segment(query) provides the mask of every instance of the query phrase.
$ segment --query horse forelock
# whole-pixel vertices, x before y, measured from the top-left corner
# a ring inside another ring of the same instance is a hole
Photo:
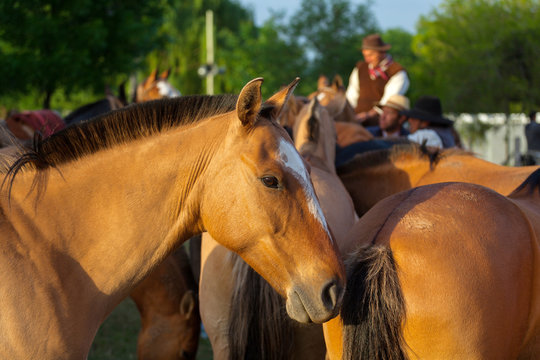
[[[216,96],[186,96],[177,98],[156,100],[130,106],[116,110],[82,123],[71,126],[43,140],[37,141],[32,150],[21,156],[7,172],[19,171],[29,165],[33,165],[36,169],[42,169],[79,159],[102,150],[125,144],[140,138],[153,136],[170,129],[188,125],[210,117],[232,111],[235,107],[237,97],[233,95],[220,95]]]

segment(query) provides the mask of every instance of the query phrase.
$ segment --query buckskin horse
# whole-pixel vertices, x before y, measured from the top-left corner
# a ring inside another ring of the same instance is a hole
[[[337,133],[337,145],[344,147],[359,142],[367,141],[373,139],[373,135],[363,126],[356,122],[356,114],[353,108],[348,101],[345,94],[347,89],[344,87],[342,78],[338,75],[334,76],[331,84],[324,74],[319,77],[316,91],[308,95],[308,98],[311,99],[316,97],[323,106],[325,106],[334,119]]]
[[[286,300],[287,314],[297,321],[322,323],[337,314],[345,282],[343,267],[303,162],[286,133],[275,121],[298,79],[263,103],[261,93],[262,78],[247,83],[238,96],[194,96],[148,102],[118,110],[91,121],[67,128],[36,144],[35,149],[19,158],[5,173],[3,193],[0,199],[1,269],[0,298],[0,357],[8,359],[31,358],[86,358],[93,338],[100,324],[118,303],[180,244],[195,234],[207,231],[221,244],[236,252],[271,284]]]
[[[277,294],[259,275],[237,256],[213,240],[211,236],[205,233],[202,240],[201,254],[200,301],[202,319],[213,348],[214,359],[298,359],[325,359],[325,349],[321,326],[316,324],[298,326],[286,317],[283,302]],[[319,104],[316,98],[299,110],[293,128],[295,146],[303,157],[307,159],[311,166],[311,178],[318,198],[335,240],[339,244],[357,219],[351,199],[335,172],[334,161],[336,135],[332,119],[324,107]]]
[[[465,183],[441,183],[422,186],[387,197],[369,210],[351,230],[351,236],[357,240],[347,251],[353,251],[347,260],[347,289],[339,317],[323,324],[329,360],[346,359],[533,359],[540,357],[540,187],[540,170],[536,170],[508,198],[480,185]]]
[[[382,199],[388,196],[417,186],[441,182],[455,181],[480,184],[496,191],[506,196],[526,179],[538,166],[513,167],[503,166],[478,158],[468,151],[457,149],[430,149],[425,146],[414,144],[399,144],[387,149],[372,151],[357,155],[350,161],[337,168],[337,173],[352,197],[357,212],[360,216]]]

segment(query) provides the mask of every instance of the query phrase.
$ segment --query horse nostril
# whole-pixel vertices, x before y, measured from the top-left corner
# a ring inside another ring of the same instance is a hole
[[[342,290],[340,286],[337,281],[333,280],[324,286],[322,292],[321,297],[324,307],[329,310],[334,310],[336,307]]]

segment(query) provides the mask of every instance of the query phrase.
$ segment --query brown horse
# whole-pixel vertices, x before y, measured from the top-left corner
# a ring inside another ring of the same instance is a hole
[[[422,185],[450,181],[455,181],[479,184],[490,188],[502,194],[507,195],[528,177],[539,166],[514,167],[502,166],[477,158],[467,151],[456,149],[437,150],[429,149],[420,145],[411,144],[407,145],[395,145],[389,149],[373,151],[360,154],[344,165],[337,168],[337,173],[352,197],[357,213],[361,216],[381,199],[398,192]]]
[[[141,316],[141,330],[138,337],[137,352],[139,360],[151,359],[158,360],[176,359],[183,360],[190,360],[195,359],[200,335],[200,317],[197,296],[197,288],[188,257],[183,247],[179,247],[129,294],[136,304]]]
[[[0,199],[1,269],[0,308],[1,358],[85,358],[99,325],[120,301],[179,245],[195,234],[207,231],[221,244],[236,252],[265,278],[286,300],[287,313],[294,319],[304,322],[323,322],[335,315],[340,306],[344,282],[343,267],[303,162],[284,130],[275,121],[298,80],[262,103],[260,77],[248,83],[238,96],[197,96],[155,101],[131,106],[64,130],[37,144],[34,152],[22,155],[6,173],[4,193]]]
[[[324,324],[329,359],[535,359],[540,357],[540,180],[540,170],[536,170],[516,191],[507,197],[479,185],[464,183],[443,183],[418,187],[386,198],[377,204],[363,216],[351,232],[357,243],[348,250],[354,250],[347,260],[347,290],[339,317]]]
[[[177,97],[181,95],[180,91],[173,87],[168,80],[170,73],[170,69],[167,70],[159,74],[156,68],[143,82],[138,85],[134,94],[133,102],[137,103],[164,98],[168,98]]]
[[[335,125],[337,134],[337,144],[342,147],[350,145],[357,142],[366,141],[373,139],[373,135],[360,124],[355,121],[356,115],[354,110],[346,98],[346,88],[344,87],[342,78],[337,74],[331,83],[325,75],[321,75],[318,80],[317,90],[308,96],[309,99],[317,98],[322,105],[325,106],[335,121]]]
[[[106,113],[110,111],[117,110],[129,104],[125,92],[124,83],[119,88],[119,97],[115,96],[109,89],[106,92],[106,97],[86,105],[80,107],[74,110],[64,118],[64,122],[69,125],[78,123]],[[170,72],[169,69],[158,75],[158,70],[154,69],[151,73],[142,83],[138,84],[133,94],[133,103],[141,103],[147,101],[165,98],[171,98],[181,96],[180,92],[172,86],[168,80]]]
[[[201,316],[213,348],[214,359],[324,359],[325,351],[322,329],[319,325],[299,326],[293,323],[285,317],[283,302],[267,283],[244,262],[205,233],[202,240],[201,259],[200,296]],[[334,161],[335,149],[335,132],[332,119],[324,107],[314,98],[310,103],[299,109],[293,131],[295,146],[311,165],[311,178],[322,208],[336,242],[339,244],[357,219],[350,197],[335,173]]]

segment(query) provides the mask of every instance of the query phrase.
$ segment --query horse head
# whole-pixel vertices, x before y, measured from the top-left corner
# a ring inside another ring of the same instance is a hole
[[[168,82],[168,78],[170,74],[170,69],[167,70],[158,75],[158,71],[156,68],[142,83],[137,86],[135,102],[141,102],[163,98],[167,98],[176,97],[182,94]]]
[[[336,130],[332,118],[325,107],[318,102],[317,98],[313,98],[310,103],[305,105],[299,112],[297,116],[293,131],[295,147],[304,158],[311,159],[310,161],[318,161],[330,172],[335,173],[335,167],[334,163],[335,159],[336,143]]]
[[[262,77],[251,81],[242,89],[236,104],[236,110],[224,116],[229,118],[228,138],[224,142],[207,169],[206,178],[211,177],[205,185],[205,196],[202,201],[201,215],[205,230],[222,245],[237,253],[272,285],[286,300],[287,312],[292,318],[301,322],[322,322],[335,315],[341,300],[344,279],[342,264],[313,188],[306,165],[283,128],[278,123],[284,106],[297,84],[297,79],[263,103],[261,93]],[[222,206],[228,202],[232,206]]]

